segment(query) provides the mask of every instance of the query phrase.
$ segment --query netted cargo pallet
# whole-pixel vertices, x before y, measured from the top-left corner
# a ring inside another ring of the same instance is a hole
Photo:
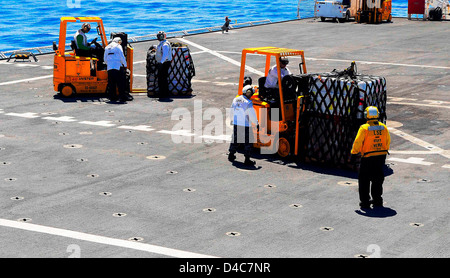
[[[349,166],[350,152],[356,135],[361,124],[365,123],[364,114],[364,109],[368,106],[377,106],[381,114],[380,121],[385,122],[386,118],[386,81],[384,77],[365,75],[343,75],[337,72],[329,72],[331,73],[311,74],[310,76],[308,93],[306,94],[305,111],[302,117],[302,123],[305,127],[301,141],[303,145],[301,156],[306,160],[325,164],[334,165]]]
[[[187,95],[191,95],[192,91],[192,85],[191,80],[195,75],[195,68],[188,46],[180,46],[172,45],[172,61],[169,70],[169,75],[168,79],[169,83],[169,90],[171,94],[176,96],[181,95],[185,96]],[[157,47],[153,46],[153,48],[151,47],[147,53],[146,69],[147,77],[147,92],[148,96],[158,96],[159,91],[158,80],[158,69],[154,51],[151,50]]]

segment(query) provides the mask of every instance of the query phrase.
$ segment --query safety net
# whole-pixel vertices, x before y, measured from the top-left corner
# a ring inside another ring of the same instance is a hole
[[[384,77],[359,74],[346,74],[334,71],[328,73],[310,74],[308,83],[309,89],[305,95],[305,109],[301,119],[301,124],[304,128],[300,134],[301,157],[308,161],[333,165],[352,166],[349,162],[351,149],[360,125],[366,122],[364,118],[364,109],[368,106],[377,106],[380,112],[380,122],[386,122],[386,81]]]

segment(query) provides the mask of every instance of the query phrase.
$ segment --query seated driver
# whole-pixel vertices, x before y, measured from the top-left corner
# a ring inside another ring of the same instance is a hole
[[[88,43],[87,40],[86,34],[90,31],[91,27],[89,23],[83,23],[82,28],[78,30],[74,36],[75,42],[77,47],[76,52],[76,56],[92,57],[94,53],[93,49],[95,49],[96,45]]]
[[[278,91],[278,78],[277,67],[275,64],[269,71],[269,72],[266,78],[265,84],[265,88],[270,89],[277,89]],[[281,78],[282,80],[284,76],[293,74],[288,70],[287,66],[289,62],[288,58],[284,57],[280,57],[280,64]]]

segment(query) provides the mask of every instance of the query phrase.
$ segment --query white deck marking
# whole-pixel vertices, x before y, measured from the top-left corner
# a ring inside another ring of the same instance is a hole
[[[228,57],[221,54],[216,51],[211,50],[205,47],[198,44],[192,42],[183,38],[177,38],[177,40],[193,46],[204,51],[209,53],[213,55],[239,67],[241,66],[241,63]],[[261,76],[264,76],[264,73],[253,68],[248,66],[246,66],[246,70]]]
[[[53,75],[45,75],[47,76],[43,76],[31,78],[19,80],[4,82],[0,83],[0,86],[8,85],[13,84],[19,83],[32,81],[37,80],[49,78],[53,77]]]
[[[435,163],[429,162],[424,161],[424,158],[411,157],[407,159],[395,158],[388,158],[387,160],[391,161],[402,162],[406,163],[422,165],[427,166],[433,165]]]
[[[395,128],[390,127],[389,130],[391,133],[401,137],[404,139],[409,141],[417,145],[427,149],[434,154],[438,154],[447,158],[450,159],[450,152],[436,146],[425,141],[408,134]]]
[[[156,130],[150,127],[152,126],[142,125],[132,126],[126,125],[122,125],[124,126],[120,126],[116,128],[124,129],[128,129],[140,131],[151,131]]]
[[[341,62],[350,63],[354,61],[361,64],[372,64],[385,65],[392,66],[413,67],[428,68],[443,69],[450,69],[450,67],[446,66],[421,65],[411,64],[396,63],[378,62],[370,61],[348,60],[339,59],[319,58],[305,57],[306,60],[317,61],[326,61]],[[218,53],[240,54],[242,52],[225,51],[215,51]],[[301,58],[298,56],[292,56],[294,57],[289,57],[292,58]]]
[[[169,248],[138,242],[133,242],[128,240],[112,238],[79,232],[57,228],[34,224],[2,219],[0,219],[0,226],[18,229],[64,237],[108,245],[132,249],[140,251],[148,252],[166,256],[182,258],[215,258],[211,256],[185,251]]]
[[[5,115],[21,117],[26,118],[37,118],[41,117],[36,114],[38,113],[29,112],[25,112],[27,113],[6,113]]]
[[[156,132],[160,133],[173,135],[182,136],[187,136],[191,137],[196,135],[195,134],[190,132],[186,130],[176,130],[172,131],[166,130],[161,130]]]
[[[418,106],[425,107],[442,108],[450,109],[450,106],[446,106],[438,104],[432,104],[418,103],[406,102],[402,102],[388,101],[387,104],[402,105]]]
[[[356,64],[368,64],[385,65],[392,66],[411,67],[427,68],[444,69],[450,69],[450,67],[442,66],[422,65],[408,64],[396,63],[378,62],[366,61],[362,61],[356,60]],[[307,60],[313,60],[330,61],[343,62],[350,63],[355,60],[347,60],[335,59],[315,58],[304,58]]]
[[[100,126],[109,127],[115,126],[115,124],[112,124],[111,121],[83,121],[78,123],[92,125],[96,126]]]
[[[231,140],[231,136],[224,134],[222,135],[214,135],[216,136],[210,135],[203,135],[199,137],[205,139],[209,140],[218,141],[220,142],[225,141],[230,142]]]
[[[74,122],[78,120],[74,119],[74,117],[68,116],[55,117],[52,117],[48,116],[50,117],[43,117],[43,119],[50,120],[65,122]]]

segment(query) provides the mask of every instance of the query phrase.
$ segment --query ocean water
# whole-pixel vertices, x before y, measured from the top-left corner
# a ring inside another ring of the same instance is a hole
[[[0,15],[0,51],[15,50],[33,47],[48,46],[59,38],[59,21],[62,16],[100,16],[103,20],[107,35],[111,32],[125,32],[132,36],[154,34],[161,30],[168,32],[173,31],[187,30],[222,25],[226,15],[232,20],[231,24],[268,19],[274,22],[296,19],[298,0],[157,0],[20,0],[0,0],[2,11]],[[407,0],[393,0],[393,17],[407,17]],[[305,0],[300,3],[300,18],[313,17],[314,0]],[[68,35],[75,33],[80,26],[73,24],[75,26],[69,26]],[[95,36],[96,32],[93,28],[88,35],[89,41]]]

